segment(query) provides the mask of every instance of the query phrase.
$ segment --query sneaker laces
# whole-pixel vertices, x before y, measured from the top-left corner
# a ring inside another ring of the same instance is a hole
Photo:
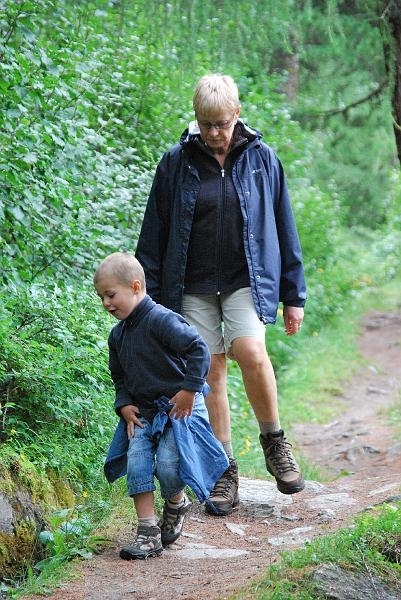
[[[275,468],[280,474],[285,473],[291,471],[298,472],[298,467],[296,462],[292,454],[291,449],[292,445],[284,439],[279,439],[273,442],[268,451],[268,460],[272,462]]]
[[[164,508],[163,515],[163,529],[168,530],[174,531],[176,525],[178,525],[181,517],[182,517],[181,510],[186,504],[186,500],[185,496],[181,503],[174,507],[170,506],[166,504]]]
[[[151,536],[150,532],[144,531],[140,532],[139,530],[133,543],[134,548],[135,547],[142,548],[143,544],[148,546],[154,543],[154,539],[153,536]]]
[[[142,534],[138,534],[134,542],[134,545],[138,545],[140,548],[145,542],[149,543],[149,536]]]

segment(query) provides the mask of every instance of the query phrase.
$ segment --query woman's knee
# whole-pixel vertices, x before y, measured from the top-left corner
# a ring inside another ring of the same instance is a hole
[[[242,338],[238,338],[233,341],[233,354],[240,367],[251,367],[255,368],[264,365],[270,361],[264,342],[256,338],[246,337]]]

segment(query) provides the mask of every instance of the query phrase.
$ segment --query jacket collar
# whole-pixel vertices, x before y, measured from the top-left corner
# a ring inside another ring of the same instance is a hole
[[[135,327],[144,317],[150,310],[152,310],[156,303],[153,301],[149,295],[146,295],[136,308],[130,313],[123,322],[126,327]]]

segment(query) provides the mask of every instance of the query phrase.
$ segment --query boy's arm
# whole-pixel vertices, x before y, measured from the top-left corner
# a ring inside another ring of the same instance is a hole
[[[210,367],[210,354],[207,345],[194,326],[192,326],[180,315],[171,311],[166,311],[159,324],[161,340],[166,348],[170,348],[173,354],[177,354],[185,360],[186,366],[182,386],[182,390],[194,392],[201,392],[205,383]]]
[[[114,407],[116,412],[119,416],[123,416],[121,411],[124,406],[134,406],[139,413],[139,410],[136,406],[130,393],[125,386],[124,379],[124,373],[116,351],[112,342],[111,335],[108,342],[109,350],[109,369],[112,381],[114,382],[115,394]]]

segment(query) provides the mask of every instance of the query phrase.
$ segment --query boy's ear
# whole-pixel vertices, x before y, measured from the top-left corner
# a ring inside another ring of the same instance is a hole
[[[142,285],[140,281],[140,280],[135,279],[137,280],[133,280],[131,284],[131,289],[135,292],[133,293],[138,293],[142,291]]]

